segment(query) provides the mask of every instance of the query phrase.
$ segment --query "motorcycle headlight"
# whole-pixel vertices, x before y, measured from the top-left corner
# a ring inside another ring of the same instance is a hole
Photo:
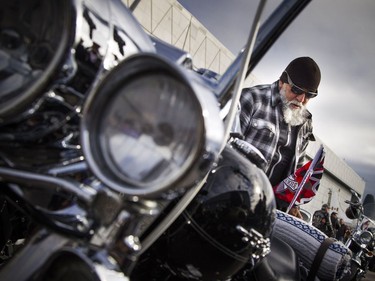
[[[204,98],[198,95],[195,87],[178,67],[171,65],[153,54],[133,57],[119,65],[107,75],[91,94],[85,107],[82,126],[83,148],[86,159],[93,172],[107,185],[124,194],[140,196],[153,196],[171,187],[182,187],[192,183],[213,161],[222,141],[223,134],[222,121],[218,125],[219,112],[212,94],[206,91],[203,87],[199,89],[200,94],[205,94]],[[211,122],[210,127],[206,126],[208,118]]]
[[[367,245],[370,243],[373,237],[372,233],[368,231],[363,231],[359,236],[359,240],[360,244]]]
[[[51,82],[51,76],[56,75],[56,69],[60,68],[73,39],[70,33],[72,25],[75,24],[75,11],[72,6],[71,1],[60,0],[54,1],[44,1],[1,1],[0,34],[0,121],[6,117],[11,116],[15,116],[27,108],[39,95],[43,93],[42,89]]]

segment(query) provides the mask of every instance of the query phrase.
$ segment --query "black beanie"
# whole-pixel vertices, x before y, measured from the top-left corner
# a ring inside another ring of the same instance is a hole
[[[313,92],[317,93],[319,84],[321,79],[321,73],[319,68],[317,64],[314,60],[309,57],[300,57],[295,59],[289,63],[285,70],[294,84],[299,87],[307,90]],[[282,78],[283,82],[287,82],[287,80]]]

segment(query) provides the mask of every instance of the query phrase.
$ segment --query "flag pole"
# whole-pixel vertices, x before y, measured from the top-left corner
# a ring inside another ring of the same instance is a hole
[[[289,205],[286,211],[286,213],[289,213],[290,209],[294,206],[295,202],[302,191],[303,187],[308,180],[309,180],[311,176],[314,171],[315,167],[320,159],[321,159],[322,154],[324,153],[324,149],[323,145],[321,145],[314,158],[309,167],[297,189],[294,196]]]

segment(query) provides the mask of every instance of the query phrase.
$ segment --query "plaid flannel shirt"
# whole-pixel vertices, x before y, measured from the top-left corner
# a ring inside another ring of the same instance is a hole
[[[272,169],[271,164],[277,150],[277,145],[280,135],[280,126],[283,122],[282,103],[278,86],[278,80],[272,84],[268,85],[261,85],[250,88],[243,89],[240,100],[241,111],[240,112],[240,120],[241,130],[245,140],[257,148],[263,155],[267,162],[267,164],[264,170],[269,177]],[[295,150],[295,154],[287,170],[286,177],[307,161],[306,157],[306,150],[309,140],[315,140],[312,131],[312,117],[310,113],[305,123],[299,126]]]

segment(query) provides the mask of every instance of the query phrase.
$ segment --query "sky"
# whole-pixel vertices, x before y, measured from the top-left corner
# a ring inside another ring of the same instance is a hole
[[[253,74],[264,83],[271,83],[277,80],[290,61],[297,57],[304,56],[309,56],[315,60],[321,69],[322,76],[318,97],[308,102],[307,107],[313,115],[314,132],[319,138],[354,170],[366,183],[365,193],[375,194],[375,45],[375,0],[313,0],[281,36],[263,58],[260,64],[254,69]],[[228,48],[236,55],[243,46],[249,33],[249,23],[254,13],[254,4],[259,2],[252,0],[177,0],[189,11],[212,33]],[[267,5],[266,12],[277,5],[282,1],[270,0]]]

